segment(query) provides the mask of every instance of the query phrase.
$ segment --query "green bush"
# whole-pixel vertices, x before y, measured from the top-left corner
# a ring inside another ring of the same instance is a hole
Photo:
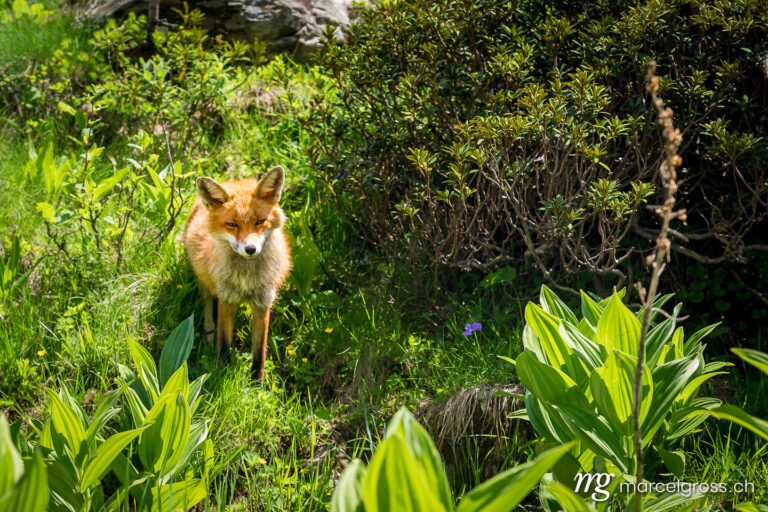
[[[552,279],[586,271],[625,279],[641,271],[642,240],[654,238],[656,219],[643,213],[643,205],[656,199],[652,183],[660,158],[655,112],[641,85],[650,60],[658,61],[662,93],[684,135],[681,206],[689,208],[688,225],[676,237],[674,249],[703,262],[744,261],[766,242],[760,234],[768,202],[766,120],[765,40],[768,35],[768,14],[759,0],[739,0],[716,7],[705,1],[591,2],[422,0],[380,3],[347,31],[348,44],[340,47],[330,39],[322,60],[337,80],[338,102],[320,102],[307,123],[317,142],[313,163],[329,193],[329,201],[365,241],[402,262],[417,281],[451,278],[437,270],[451,268],[489,270],[508,264],[532,268]]]
[[[590,472],[609,467],[616,475],[633,475],[635,468],[632,416],[633,386],[643,310],[634,315],[622,302],[623,291],[598,302],[582,291],[581,309],[582,318],[577,317],[549,288],[542,287],[539,305],[528,303],[525,312],[526,325],[523,332],[524,351],[516,360],[517,375],[526,388],[526,410],[522,412],[546,442],[557,444],[575,441],[575,446],[554,472],[561,482],[572,486],[575,472]],[[662,462],[673,475],[681,477],[685,466],[686,454],[676,449],[683,437],[692,433],[709,415],[710,410],[720,406],[720,400],[698,396],[701,385],[709,379],[723,373],[718,370],[731,364],[719,362],[704,364],[702,339],[716,327],[710,326],[685,339],[683,328],[675,326],[682,305],[678,305],[669,317],[651,326],[647,339],[640,421],[645,465],[658,473]],[[661,307],[671,296],[667,295],[656,300],[654,310]],[[654,311],[651,322],[660,315]]]

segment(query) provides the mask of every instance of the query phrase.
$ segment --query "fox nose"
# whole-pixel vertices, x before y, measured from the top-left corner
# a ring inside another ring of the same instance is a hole
[[[251,255],[255,254],[256,250],[256,247],[253,245],[249,245],[244,248],[245,252],[249,255]]]

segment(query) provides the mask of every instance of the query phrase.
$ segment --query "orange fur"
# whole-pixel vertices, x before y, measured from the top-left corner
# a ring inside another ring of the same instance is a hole
[[[284,180],[284,170],[280,167],[274,167],[261,180],[247,179],[217,183],[209,178],[198,178],[197,185],[199,198],[193,207],[184,232],[186,251],[199,282],[204,301],[204,326],[207,336],[213,329],[213,298],[219,299],[216,349],[222,358],[226,358],[232,341],[235,311],[242,302],[249,302],[253,310],[252,328],[253,376],[257,379],[263,379],[270,308],[290,270],[291,264],[290,246],[282,228],[287,217],[278,205]]]

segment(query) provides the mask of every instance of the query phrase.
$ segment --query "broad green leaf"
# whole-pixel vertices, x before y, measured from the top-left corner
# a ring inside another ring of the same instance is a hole
[[[115,474],[123,485],[124,486],[137,482],[140,480],[138,471],[131,462],[125,455],[119,454],[113,461],[110,467],[111,471]]]
[[[690,380],[686,386],[676,399],[674,404],[681,406],[689,405],[687,404],[691,399],[695,398],[702,384],[711,378],[717,375],[724,375],[729,372],[710,372],[698,376]]]
[[[643,444],[646,445],[658,430],[669,413],[672,405],[677,397],[683,390],[700,365],[697,357],[692,355],[685,358],[660,365],[653,369],[652,374],[654,389],[654,395],[648,415],[642,425],[643,435]]]
[[[193,346],[194,328],[194,315],[191,315],[180,323],[171,333],[161,353],[159,364],[159,381],[162,388],[170,377],[188,358]]]
[[[140,401],[146,409],[151,407],[154,401],[155,400],[151,399],[142,382],[134,371],[130,368],[122,364],[118,364],[117,366],[119,377],[121,382],[129,384],[129,389],[133,390]]]
[[[581,297],[581,308],[583,317],[594,329],[598,325],[598,321],[602,314],[603,308],[599,305],[583,291],[580,291]]]
[[[176,511],[178,510],[187,511],[205,498],[207,490],[203,481],[196,478],[191,478],[183,481],[158,487],[151,488],[152,502],[151,510],[166,511]]]
[[[524,349],[534,354],[534,355],[538,361],[546,363],[547,361],[547,357],[543,347],[541,341],[533,331],[530,325],[526,324],[523,329],[522,338]]]
[[[73,455],[78,453],[81,444],[85,439],[85,431],[83,423],[77,413],[69,405],[65,403],[57,393],[50,389],[47,389],[50,399],[51,418],[55,429],[65,440],[67,444],[72,451]]]
[[[138,371],[139,379],[143,385],[144,389],[147,393],[149,397],[149,403],[151,404],[155,403],[158,399],[160,391],[160,386],[155,374],[142,363],[141,362]]]
[[[626,288],[622,288],[617,290],[614,286],[614,293],[607,297],[598,300],[598,297],[595,293],[590,292],[590,295],[597,300],[600,307],[604,309],[610,301],[614,298],[618,298],[622,302],[626,294]]]
[[[48,480],[45,466],[42,457],[39,453],[35,453],[31,459],[24,464],[24,473],[13,488],[0,499],[0,509],[4,512],[41,512],[46,510],[49,501]]]
[[[186,399],[188,398],[189,390],[189,385],[188,370],[186,362],[185,362],[174,372],[164,385],[160,394],[159,399],[161,399],[165,396],[170,395],[174,396],[179,392]]]
[[[402,435],[392,435],[380,444],[371,460],[363,479],[363,491],[365,512],[388,512],[392,511],[413,512],[425,511],[444,512],[449,510],[441,502],[432,481],[428,480],[420,465],[413,458]]]
[[[191,416],[188,404],[185,397],[179,393],[176,397],[175,401],[169,399],[166,413],[161,424],[161,437],[163,444],[163,455],[160,460],[155,465],[155,470],[158,471],[162,470],[161,475],[171,471],[182,456],[191,430]]]
[[[573,348],[574,352],[582,358],[589,368],[593,370],[603,364],[603,355],[601,354],[600,347],[578,330],[578,328],[566,322],[560,324],[559,329],[559,333],[567,344]]]
[[[167,396],[162,400],[157,401],[149,411],[146,416],[143,424],[150,426],[140,437],[138,449],[139,457],[145,469],[155,471],[157,466],[161,468],[164,449],[164,443],[161,434],[162,428],[168,408],[169,402],[175,402],[174,397]]]
[[[586,319],[582,318],[579,322],[577,326],[579,332],[581,333],[587,338],[594,341],[596,334],[596,325],[594,326],[587,321]]]
[[[92,200],[96,202],[100,201],[105,196],[120,182],[123,180],[130,170],[129,166],[116,171],[113,175],[106,178],[99,183],[94,190],[92,196]],[[94,157],[97,155],[92,155],[90,156]]]
[[[575,315],[569,307],[549,288],[545,285],[542,285],[540,292],[540,302],[541,306],[546,312],[571,324],[574,326],[578,326],[578,321]]]
[[[84,509],[85,497],[82,493],[78,492],[78,472],[74,464],[70,457],[66,456],[47,460],[46,465],[46,470],[48,477],[48,484],[53,501],[51,504],[51,510],[56,510],[58,506],[62,506],[68,510],[75,512]]]
[[[678,478],[682,478],[685,468],[686,458],[684,453],[681,450],[669,451],[659,446],[655,446],[656,451],[660,456],[665,465],[669,470],[673,474]]]
[[[134,365],[138,371],[141,364],[142,364],[156,376],[156,369],[154,360],[149,352],[139,343],[134,340],[130,339],[128,341]]]
[[[767,375],[768,375],[768,354],[751,349],[739,348],[733,348],[732,352],[745,361],[758,369]]]
[[[148,426],[144,426],[137,429],[117,433],[112,436],[102,443],[96,450],[95,456],[90,460],[82,476],[79,486],[80,491],[84,492],[104,476],[116,458],[128,444],[145,430]]]
[[[200,445],[207,439],[208,431],[208,427],[207,422],[201,421],[201,422],[193,424],[190,429],[190,433],[181,456],[172,470],[167,473],[163,483],[167,482],[167,479],[171,478],[176,474],[187,468],[188,463],[192,456]]]
[[[556,402],[564,400],[568,397],[573,398],[579,394],[575,383],[568,375],[557,369],[538,361],[531,353],[526,351],[518,357],[516,366],[518,377],[525,387],[539,399],[548,402]],[[582,396],[581,402],[586,406],[586,399]]]
[[[628,471],[630,454],[626,452],[624,438],[615,431],[605,418],[585,408],[562,404],[557,406],[566,421],[572,429],[577,439],[597,455],[601,456],[610,461],[624,472]]]
[[[129,411],[130,411],[134,426],[139,426],[144,424],[148,411],[143,404],[136,391],[132,387],[126,388],[125,396],[129,406]]]
[[[331,502],[330,508],[331,512],[364,512],[362,489],[362,485],[365,473],[365,465],[358,459],[354,459],[348,465],[343,472],[334,491]]]
[[[20,477],[23,471],[23,461],[12,441],[10,430],[7,420],[4,414],[0,413],[0,496],[12,488],[14,484]]]
[[[542,481],[540,496],[542,500],[550,499],[559,505],[563,512],[593,512],[596,510],[594,506],[585,500],[568,487],[556,481],[545,477]]]
[[[456,512],[508,512],[516,507],[530,492],[539,482],[544,474],[573,446],[569,443],[549,450],[536,457],[533,461],[514,467],[499,474],[484,482],[465,495],[457,507]]]
[[[683,505],[688,505],[705,497],[702,493],[693,493],[687,497],[682,493],[675,493],[673,494],[667,494],[646,499],[643,503],[643,510],[646,512],[662,512],[687,510]],[[694,505],[691,510],[699,510]]]
[[[585,448],[577,441],[574,441],[573,448],[560,459],[552,468],[552,472],[544,477],[544,479],[554,478],[560,482],[573,482],[578,473],[592,470],[594,455],[591,451]],[[584,464],[581,457],[585,453],[591,454],[591,460]],[[551,445],[543,443],[540,451],[557,445]]]
[[[590,383],[593,397],[600,412],[616,430],[627,436],[632,435],[632,411],[634,400],[633,389],[636,357],[624,356],[629,359],[622,358],[619,352],[614,350],[608,357],[604,365],[594,371],[590,377]],[[644,367],[642,383],[643,393],[643,399],[641,403],[641,421],[646,415],[652,401],[653,392],[651,375],[648,369]]]
[[[690,355],[690,351],[705,337],[709,334],[721,324],[718,321],[717,323],[707,326],[701,329],[689,337],[688,341],[685,343],[684,350],[685,356]]]
[[[648,366],[652,369],[655,367],[662,353],[663,348],[670,342],[675,329],[675,321],[672,317],[668,319],[649,330],[646,340],[646,347],[645,360]]]
[[[188,396],[187,396],[191,414],[194,415],[200,403],[200,394],[202,390],[203,383],[207,380],[208,374],[204,374],[199,377],[189,384]]]
[[[120,408],[114,407],[117,398],[125,391],[126,385],[124,385],[120,388],[112,391],[103,397],[97,407],[89,426],[86,431],[86,438],[90,444],[95,442],[96,435],[105,424],[114,416],[120,412]]]
[[[754,433],[768,440],[768,421],[752,416],[735,405],[725,404],[709,410],[709,413],[716,418],[728,420],[744,427],[750,430]]]
[[[692,432],[711,415],[707,412],[702,412],[702,409],[712,409],[722,404],[720,400],[712,398],[699,398],[693,400],[690,406],[675,410],[672,414],[668,421],[669,425],[665,437],[668,440],[676,439],[686,435]]]
[[[658,314],[658,310],[660,310],[666,302],[674,296],[674,294],[668,294],[661,296],[657,296],[653,304],[652,308],[650,321],[650,325],[654,325],[655,318]],[[638,312],[636,316],[639,322],[642,324],[645,311],[645,306],[643,306]]]
[[[415,464],[419,466],[421,472],[434,488],[438,499],[447,510],[452,509],[453,499],[446,473],[438,451],[431,438],[424,429],[407,409],[401,408],[391,419],[386,431],[385,438],[398,435],[402,436]]]
[[[634,314],[623,304],[619,297],[616,293],[608,302],[597,324],[596,343],[603,346],[608,350],[617,349],[628,354],[637,355],[641,326]]]
[[[737,512],[768,512],[768,505],[757,504],[750,502],[746,502],[748,503],[739,504],[734,507]]]
[[[571,359],[572,352],[563,340],[558,331],[560,320],[556,317],[548,313],[536,304],[530,303],[525,307],[525,320],[539,339],[547,357],[547,363],[553,367],[567,372],[570,376],[574,376],[567,368],[568,361]]]
[[[536,396],[529,392],[526,395],[526,409],[528,418],[536,431],[543,437],[548,440],[563,443],[571,441],[575,439],[575,435],[572,429],[565,421],[562,417],[561,413],[545,402],[540,401]]]
[[[169,395],[158,401],[148,413],[144,423],[149,426],[141,435],[139,443],[139,455],[143,465],[146,469],[164,474],[172,470],[182,454],[191,430],[189,407],[185,398],[179,394],[175,397]]]
[[[731,363],[720,361],[712,361],[704,365],[703,373],[715,372],[723,368],[735,366]]]

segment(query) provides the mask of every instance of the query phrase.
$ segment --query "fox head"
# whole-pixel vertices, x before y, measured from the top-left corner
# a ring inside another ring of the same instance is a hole
[[[196,180],[196,186],[199,197],[209,213],[209,226],[212,236],[222,244],[228,244],[236,253],[245,258],[257,257],[261,253],[273,230],[282,228],[286,216],[278,205],[285,178],[284,169],[279,165],[269,170],[260,180],[246,179],[221,184],[208,177],[201,177]]]

